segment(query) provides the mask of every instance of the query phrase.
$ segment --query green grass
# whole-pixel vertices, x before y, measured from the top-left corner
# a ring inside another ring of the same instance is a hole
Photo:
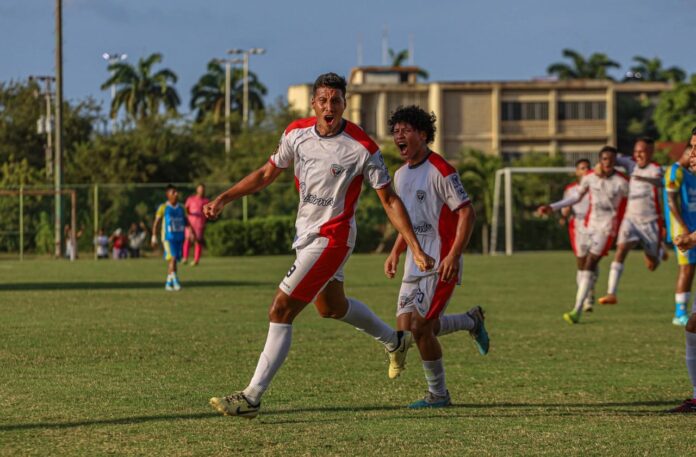
[[[571,307],[575,292],[573,256],[565,253],[520,254],[511,258],[471,256],[465,259],[465,280],[450,303],[449,312],[461,312],[478,303],[486,308],[493,349],[487,357],[479,356],[466,332],[442,337],[448,384],[455,406],[446,410],[410,411],[403,406],[422,396],[425,386],[416,351],[409,355],[409,369],[396,381],[387,380],[384,353],[375,342],[340,322],[322,319],[309,307],[296,321],[291,354],[265,396],[262,414],[252,421],[215,415],[207,404],[208,398],[245,387],[267,335],[267,307],[279,280],[292,262],[290,257],[206,258],[198,268],[182,267],[183,290],[177,294],[163,291],[164,262],[153,259],[134,261],[5,261],[0,263],[0,455],[233,455],[504,455],[694,455],[692,432],[696,418],[659,414],[688,396],[691,390],[684,363],[684,331],[670,325],[676,267],[673,258],[654,273],[647,272],[638,253],[631,254],[623,279],[619,306],[598,309],[578,326],[564,324],[560,315]],[[368,303],[383,318],[392,323],[399,283],[382,277],[382,256],[354,255],[346,269],[346,292]],[[604,260],[598,290],[604,292],[609,261]]]

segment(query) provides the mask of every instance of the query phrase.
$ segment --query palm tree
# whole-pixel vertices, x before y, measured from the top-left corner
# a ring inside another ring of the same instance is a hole
[[[640,56],[636,56],[632,59],[637,63],[630,68],[630,73],[625,76],[624,81],[637,79],[645,81],[678,82],[682,82],[686,77],[686,73],[681,68],[674,66],[664,69],[661,60],[657,57],[651,59]]]
[[[177,75],[169,69],[161,69],[152,75],[152,67],[162,61],[162,54],[154,53],[146,58],[140,58],[136,66],[130,64],[126,62],[118,62],[111,64],[108,68],[113,75],[101,86],[102,91],[116,85],[116,93],[111,105],[110,116],[114,119],[122,106],[130,118],[140,120],[159,113],[162,104],[167,112],[175,113],[180,101],[179,95],[173,86],[177,81]]]
[[[563,49],[563,56],[571,60],[572,66],[565,63],[557,63],[550,65],[547,69],[547,73],[551,75],[557,75],[561,80],[582,79],[613,79],[607,72],[609,68],[620,68],[620,64],[608,58],[607,54],[601,53],[594,53],[587,59],[579,53],[571,49]]]
[[[200,121],[207,115],[212,115],[216,123],[224,116],[225,96],[225,67],[216,59],[212,59],[207,66],[207,71],[191,89],[191,97],[190,108],[197,111],[196,120]],[[230,109],[241,114],[243,109],[243,69],[235,67],[231,72],[230,95]],[[259,111],[264,109],[263,96],[267,95],[267,89],[258,79],[257,75],[249,70],[249,108],[253,111]]]
[[[396,53],[391,47],[388,51],[388,54],[391,60],[391,67],[402,67],[409,57],[409,50],[404,49]],[[428,79],[429,73],[425,70],[419,67],[417,74],[424,79]]]

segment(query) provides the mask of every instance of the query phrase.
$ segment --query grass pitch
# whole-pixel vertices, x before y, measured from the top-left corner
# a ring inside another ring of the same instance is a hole
[[[448,384],[455,406],[444,410],[409,411],[403,407],[424,394],[425,385],[416,350],[409,355],[409,369],[396,381],[387,380],[385,358],[379,345],[342,323],[320,318],[310,307],[296,320],[291,354],[264,398],[261,415],[253,420],[218,416],[207,404],[208,398],[244,388],[253,371],[267,333],[267,308],[279,280],[291,264],[292,257],[204,258],[200,267],[181,267],[182,292],[164,292],[165,262],[154,259],[119,261],[37,261],[0,262],[0,455],[372,455],[695,455],[692,437],[696,417],[661,415],[691,393],[684,362],[684,331],[671,325],[676,266],[673,257],[653,274],[644,269],[640,253],[631,253],[621,284],[619,306],[599,308],[574,327],[563,322],[561,313],[570,309],[575,293],[574,261],[570,253],[518,254],[513,257],[466,257],[464,286],[457,289],[448,311],[461,313],[476,303],[485,306],[492,343],[490,355],[480,357],[466,332],[442,337]],[[398,283],[382,276],[383,256],[354,255],[346,268],[346,292],[368,303],[383,318],[393,323]],[[597,292],[604,293],[609,262],[604,260]]]

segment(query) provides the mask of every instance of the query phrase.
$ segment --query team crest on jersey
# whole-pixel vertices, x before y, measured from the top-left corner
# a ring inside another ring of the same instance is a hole
[[[426,192],[422,190],[417,190],[416,193],[417,200],[420,202],[422,202],[425,200]]]
[[[336,177],[340,176],[343,172],[344,171],[344,167],[338,164],[332,164],[330,168],[331,175],[335,177]]]

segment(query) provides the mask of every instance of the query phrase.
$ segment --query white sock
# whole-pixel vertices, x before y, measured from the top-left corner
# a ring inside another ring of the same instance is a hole
[[[594,291],[597,280],[599,276],[599,265],[597,265],[595,269],[592,273],[592,286],[589,293],[593,296],[594,296]]]
[[[617,290],[619,281],[624,268],[624,265],[621,263],[615,261],[611,263],[611,267],[609,275],[608,285],[608,289],[607,293],[612,295],[616,295]]]
[[[398,345],[398,337],[397,332],[383,321],[363,303],[356,299],[352,298],[348,298],[348,309],[346,313],[340,320],[356,327],[358,330],[368,334],[387,347],[388,351],[393,351]]]
[[[474,328],[475,324],[474,320],[466,313],[459,314],[442,315],[439,320],[440,324],[440,329],[436,336],[441,336],[461,330],[471,330]]]
[[[593,283],[592,278],[593,272],[589,270],[582,270],[581,273],[580,282],[578,286],[576,297],[575,307],[574,308],[578,316],[581,315],[584,301],[588,293],[592,289]]]
[[[248,386],[244,389],[243,393],[251,403],[258,404],[261,397],[266,390],[278,370],[286,358],[290,349],[292,337],[292,324],[272,323],[269,324],[269,329],[264,349],[260,356],[255,372]]]
[[[446,396],[447,391],[445,381],[445,373],[442,358],[435,361],[424,361],[422,362],[429,391],[433,394],[442,397]]]
[[[693,388],[693,398],[696,399],[696,333],[685,331],[686,339],[686,364],[689,375]]]
[[[578,286],[579,287],[582,274],[581,276],[581,274],[582,270],[577,270],[576,273],[576,286]]]

